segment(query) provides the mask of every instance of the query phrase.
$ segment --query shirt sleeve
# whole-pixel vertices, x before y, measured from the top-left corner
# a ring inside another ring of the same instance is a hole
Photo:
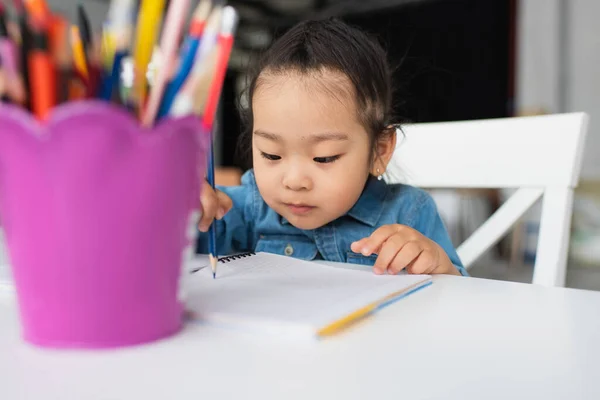
[[[217,231],[217,248],[219,255],[227,255],[242,252],[252,251],[253,247],[252,243],[253,237],[251,233],[254,221],[253,214],[253,206],[254,192],[256,188],[253,178],[247,173],[242,178],[242,184],[239,186],[220,186],[216,188],[221,191],[231,198],[233,205],[229,212],[220,220],[215,220]],[[206,254],[209,252],[208,245],[208,236],[209,232],[202,232],[198,231],[198,236],[196,246],[196,252],[200,254]]]
[[[426,198],[420,211],[418,225],[416,229],[435,242],[445,251],[453,265],[455,266],[462,276],[469,276],[459,257],[438,211],[434,201],[429,194],[426,194]]]

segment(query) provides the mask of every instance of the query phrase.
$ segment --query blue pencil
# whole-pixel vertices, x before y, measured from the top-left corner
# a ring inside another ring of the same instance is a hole
[[[101,89],[99,92],[99,97],[104,100],[109,101],[113,98],[113,95],[118,88],[120,80],[120,76],[122,64],[123,59],[128,56],[128,51],[116,51],[111,71],[106,74],[103,80]]]
[[[168,85],[163,96],[156,120],[158,120],[166,116],[170,111],[173,101],[192,69],[200,43],[200,38],[189,37],[184,44],[185,49],[183,53],[183,58],[179,69],[175,77]]]
[[[217,278],[216,277],[216,267],[218,259],[216,235],[216,224],[214,220],[211,224],[209,234],[209,255],[211,267],[213,274],[213,279]],[[213,148],[214,128],[210,135],[210,148],[208,154],[208,158],[207,179],[213,190],[215,189],[214,172],[214,159]]]
[[[166,88],[161,101],[157,115],[157,121],[169,114],[172,105],[178,93],[183,86],[195,63],[202,62],[205,50],[200,50],[202,42],[202,48],[207,47],[215,34],[209,30],[207,35],[205,35],[205,30],[207,23],[207,19],[211,13],[212,6],[212,2],[208,0],[201,0],[194,12],[190,26],[189,34],[183,44],[181,50],[181,61],[179,69],[176,75]],[[220,14],[213,12],[212,20]]]

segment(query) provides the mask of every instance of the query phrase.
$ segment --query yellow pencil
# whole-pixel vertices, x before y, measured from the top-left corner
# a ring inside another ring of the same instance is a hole
[[[333,322],[317,331],[317,336],[323,337],[328,336],[335,334],[344,329],[349,325],[358,321],[367,316],[377,309],[377,304],[372,304],[361,308],[353,312],[348,315],[343,317],[338,320]]]
[[[422,282],[417,282],[410,286],[389,295],[377,301],[367,305],[338,319],[323,327],[317,330],[317,336],[322,337],[330,336],[338,333],[350,325],[359,321],[368,316],[381,307],[389,302],[401,297],[420,287],[428,286],[431,282],[424,285]]]
[[[152,56],[157,38],[162,17],[164,10],[165,0],[143,0],[140,7],[136,29],[136,34],[134,54],[135,76],[134,91],[135,101],[139,107],[140,114],[146,94],[146,75]]]
[[[102,66],[105,71],[112,71],[112,65],[116,51],[116,41],[114,35],[106,29],[102,33],[102,45],[101,49],[102,53]]]
[[[86,78],[88,78],[88,72],[87,59],[85,51],[78,27],[73,25],[71,28],[71,39],[73,58],[76,69]]]

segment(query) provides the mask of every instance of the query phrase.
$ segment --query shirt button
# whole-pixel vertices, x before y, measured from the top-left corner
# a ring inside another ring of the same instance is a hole
[[[287,245],[284,250],[284,254],[287,256],[291,256],[293,254],[294,250],[291,244],[287,244]]]

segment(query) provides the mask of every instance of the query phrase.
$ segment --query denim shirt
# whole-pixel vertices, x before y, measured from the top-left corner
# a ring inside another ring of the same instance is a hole
[[[365,256],[351,251],[350,247],[353,242],[369,236],[379,227],[390,224],[402,224],[413,228],[440,245],[452,262],[462,275],[468,275],[457,254],[431,196],[423,190],[403,184],[388,184],[373,177],[369,178],[361,195],[353,207],[343,216],[319,228],[311,230],[302,230],[295,227],[269,207],[262,198],[257,187],[253,171],[251,170],[243,174],[241,186],[230,187],[218,187],[232,199],[233,207],[217,224],[217,244],[219,253],[227,255],[243,252],[266,252],[289,256],[306,260],[323,259],[329,261],[374,266],[377,255]],[[196,252],[204,254],[208,253],[208,237],[206,233],[199,233]]]

